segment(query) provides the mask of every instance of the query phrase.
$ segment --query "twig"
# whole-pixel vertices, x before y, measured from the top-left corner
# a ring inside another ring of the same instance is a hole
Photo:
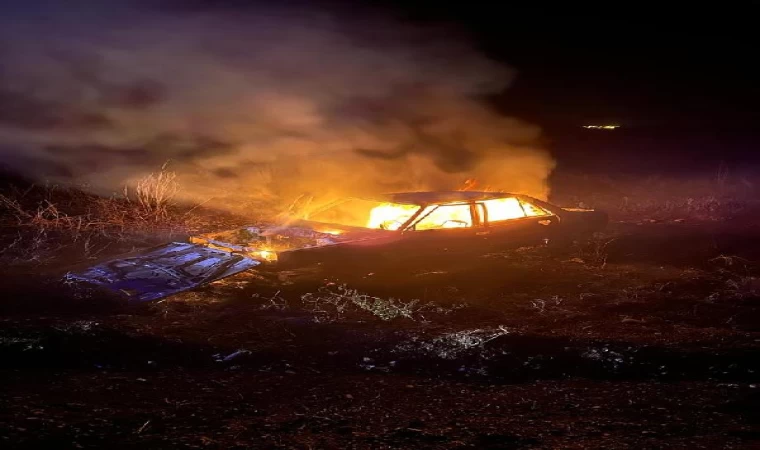
[[[144,429],[148,426],[151,421],[152,420],[148,420],[138,429],[136,433],[139,434],[141,434]]]
[[[186,216],[190,214],[191,212],[207,203],[213,199],[217,197],[215,196],[211,196],[213,197],[210,197],[206,200],[196,205],[185,213],[184,215]]]

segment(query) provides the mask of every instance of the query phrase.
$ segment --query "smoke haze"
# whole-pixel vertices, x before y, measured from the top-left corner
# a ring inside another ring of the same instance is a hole
[[[190,9],[142,4],[67,2],[65,10],[51,1],[0,5],[0,59],[0,157],[5,165],[37,178],[85,183],[98,192],[120,191],[122,186],[158,169],[165,162],[179,174],[183,198],[198,200],[213,196],[230,199],[263,198],[288,202],[304,192],[324,196],[429,189],[456,189],[467,179],[477,178],[479,185],[543,197],[547,195],[546,180],[555,163],[540,145],[540,129],[517,119],[499,115],[486,105],[483,97],[505,89],[515,74],[508,68],[487,59],[449,28],[422,28],[372,15],[331,14],[311,8]]]

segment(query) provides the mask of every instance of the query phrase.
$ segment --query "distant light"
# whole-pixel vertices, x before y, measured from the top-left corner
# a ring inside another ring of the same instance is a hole
[[[588,129],[597,129],[612,130],[616,129],[620,127],[619,125],[586,125],[582,127]]]

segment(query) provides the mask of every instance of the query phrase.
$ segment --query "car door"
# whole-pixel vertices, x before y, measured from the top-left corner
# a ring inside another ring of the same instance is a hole
[[[456,204],[427,206],[419,216],[416,221],[403,231],[403,239],[398,242],[397,250],[411,255],[428,258],[437,256],[458,255],[472,250],[482,225],[479,217],[475,211],[474,203],[458,203]]]
[[[546,210],[516,197],[506,197],[508,198],[486,200],[476,204],[476,212],[480,215],[483,226],[478,234],[481,246],[486,249],[492,249],[528,245],[538,245],[543,243],[552,236],[559,222],[557,217]]]
[[[206,283],[224,278],[257,266],[261,263],[243,255],[188,243],[173,242],[125,257],[104,262],[85,269],[67,274],[66,280],[85,282],[122,295],[131,302],[140,302],[154,300],[195,288]]]

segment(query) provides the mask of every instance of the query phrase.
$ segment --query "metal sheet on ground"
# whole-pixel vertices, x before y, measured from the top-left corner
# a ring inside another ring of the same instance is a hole
[[[151,249],[142,254],[105,262],[76,273],[67,274],[67,278],[94,284],[123,295],[133,302],[142,302],[158,299],[197,287],[203,284],[224,278],[257,266],[260,262],[244,256],[188,243],[179,243],[175,242]]]

